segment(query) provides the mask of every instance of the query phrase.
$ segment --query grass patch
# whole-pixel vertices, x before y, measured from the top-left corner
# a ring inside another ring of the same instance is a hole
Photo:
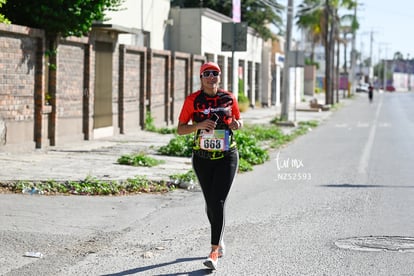
[[[240,160],[239,163],[243,165],[239,167],[239,171],[248,171],[252,170],[253,165],[257,165],[263,163],[269,159],[269,155],[267,151],[260,146],[259,142],[260,140],[255,135],[250,132],[246,131],[240,131],[235,134],[235,138],[238,148]]]
[[[162,134],[172,134],[176,133],[176,127],[169,128],[165,127],[161,128],[157,128],[154,123],[154,119],[152,116],[150,111],[147,111],[146,113],[144,125],[144,129],[147,131],[154,132]]]
[[[0,183],[0,187],[4,190],[17,193],[38,194],[44,194],[48,195],[59,194],[100,196],[107,195],[120,195],[144,193],[164,193],[176,189],[181,182],[196,182],[195,172],[191,170],[186,173],[173,175],[169,176],[171,181],[156,181],[150,180],[143,176],[139,176],[122,181],[112,180],[102,180],[89,176],[83,180],[77,181],[58,181],[52,180],[35,182],[25,181],[21,181],[5,183]],[[235,132],[235,137],[239,152],[240,159],[239,166],[239,172],[252,171],[254,166],[266,162],[269,158],[268,148],[264,144],[271,148],[276,148],[281,146],[301,135],[318,126],[318,121],[308,121],[306,122],[299,122],[297,127],[287,134],[284,133],[281,128],[273,124],[263,125],[247,125],[239,131]],[[164,155],[186,157],[190,157],[192,153],[193,134],[180,136],[176,135],[170,140],[168,144],[158,149],[159,153]],[[148,156],[143,153],[138,154],[124,155],[118,159],[118,163],[127,165],[152,167],[164,162]]]
[[[164,193],[175,189],[175,186],[163,181],[152,181],[143,176],[139,176],[122,181],[111,180],[111,181],[97,179],[97,178],[88,176],[84,180],[76,181],[58,181],[52,180],[35,182],[27,181],[19,181],[16,183],[8,183],[8,185],[3,187],[3,188],[15,193],[39,194],[50,195],[62,194],[96,196],[121,195],[143,193]]]
[[[187,172],[182,174],[175,174],[170,176],[170,177],[173,181],[184,182],[196,182],[197,180],[197,178],[193,169],[192,169]]]
[[[238,148],[240,158],[239,167],[239,171],[243,172],[252,170],[254,165],[261,164],[269,160],[269,154],[264,144],[268,144],[269,148],[277,148],[291,141],[298,136],[306,133],[310,129],[318,125],[318,121],[311,121],[307,122],[300,122],[298,127],[289,134],[285,134],[280,127],[273,124],[263,125],[247,125],[239,131],[236,131],[234,135]],[[176,135],[170,140],[168,144],[159,148],[158,152],[163,155],[183,157],[191,157],[193,144],[193,134],[178,136],[180,135]]]
[[[270,140],[270,147],[273,148],[278,148],[288,143],[293,140],[299,136],[306,134],[306,133],[319,125],[319,122],[314,120],[315,121],[303,121],[298,123],[298,127],[293,130],[290,134],[284,134],[278,137],[278,139],[274,139]]]
[[[187,135],[176,135],[170,140],[168,144],[159,148],[158,151],[160,154],[170,156],[187,157],[191,157],[192,153],[193,142],[194,138],[193,139],[193,134],[189,134]]]
[[[143,153],[138,153],[140,154],[122,155],[117,161],[118,163],[124,165],[137,166],[152,167],[161,164],[165,163],[165,161],[163,160],[159,160],[146,155]]]

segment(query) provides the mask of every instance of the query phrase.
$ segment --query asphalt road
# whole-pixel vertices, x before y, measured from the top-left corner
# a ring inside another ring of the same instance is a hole
[[[238,174],[227,205],[227,217],[225,237],[228,255],[220,261],[216,275],[414,275],[413,253],[414,249],[414,186],[412,181],[414,157],[412,147],[414,135],[413,118],[414,94],[408,93],[375,94],[373,103],[369,103],[366,94],[358,94],[352,102],[337,111],[320,126],[281,149],[273,152],[270,161],[248,173]],[[5,275],[206,275],[210,273],[201,263],[209,251],[209,232],[201,193],[178,190],[164,195],[146,195],[115,197],[101,197],[0,195],[0,274]],[[30,258],[21,256],[27,251],[42,252],[44,258]]]

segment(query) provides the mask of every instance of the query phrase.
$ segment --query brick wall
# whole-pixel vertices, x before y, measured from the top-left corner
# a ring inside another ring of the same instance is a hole
[[[120,79],[120,98],[119,115],[120,133],[126,133],[138,130],[144,127],[144,120],[145,116],[144,112],[145,108],[145,100],[146,78],[145,78],[146,48],[134,47],[121,45],[120,50],[120,69],[119,73]]]
[[[57,62],[56,71],[49,74],[45,52],[45,40],[43,31],[20,26],[0,24],[0,151],[44,148],[69,142],[94,139],[94,121],[95,69],[95,41],[113,42],[112,63],[112,97],[111,97],[113,133],[115,135],[141,130],[144,126],[146,111],[150,111],[157,127],[175,127],[181,107],[186,96],[200,87],[198,69],[206,58],[186,53],[173,53],[169,51],[153,50],[148,48],[118,45],[114,36],[106,31],[92,33],[90,37],[62,39],[58,46],[56,58]],[[45,98],[50,89],[55,95],[49,105]]]
[[[56,103],[57,107],[56,138],[58,144],[65,141],[79,141],[83,140],[83,129],[82,125],[83,121],[83,109],[84,77],[84,64],[85,54],[84,44],[80,43],[68,43],[71,41],[62,41],[58,48],[57,60],[58,58],[57,71]]]
[[[176,125],[178,123],[178,119],[181,108],[186,96],[190,93],[191,77],[190,71],[191,63],[191,55],[182,53],[175,53],[173,57],[172,66],[172,83],[171,96],[173,100],[171,115],[172,123]]]
[[[43,37],[43,32],[39,30],[25,28],[21,26],[0,24],[0,124],[0,146],[10,145],[10,147],[21,148],[34,148],[35,103],[35,90],[36,80],[35,76],[37,60],[38,37]]]
[[[149,100],[149,104],[148,108],[154,120],[155,126],[160,127],[171,125],[172,121],[169,115],[170,105],[170,78],[171,80],[170,70],[171,52],[167,51],[151,50],[148,56],[148,73],[151,75],[148,79],[148,92],[147,96]]]

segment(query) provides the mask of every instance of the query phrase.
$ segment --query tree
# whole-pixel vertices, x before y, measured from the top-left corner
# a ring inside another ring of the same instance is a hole
[[[1,9],[4,13],[11,21],[12,23],[45,30],[48,50],[49,55],[56,51],[60,37],[75,36],[81,36],[85,35],[89,32],[94,21],[104,21],[104,12],[107,10],[114,10],[118,9],[124,0],[33,0],[13,0],[6,3]]]
[[[375,65],[374,66],[374,77],[375,75],[378,79],[379,80],[383,80],[384,72],[384,63],[385,62],[381,61]]]
[[[282,15],[284,11],[284,6],[280,4],[275,0],[241,0],[241,21],[246,22],[251,27],[256,30],[261,37],[266,40],[272,38],[274,38],[271,31],[268,26],[270,24],[274,25],[278,30],[280,35],[284,29]],[[171,0],[171,6],[178,6],[182,8],[201,7],[209,8],[227,16],[232,17],[232,0],[204,0],[200,1],[188,0]]]
[[[403,60],[404,58],[403,54],[399,51],[398,51],[394,53],[393,59],[396,60]]]
[[[104,12],[107,10],[118,10],[124,0],[13,0],[5,3],[1,10],[10,20],[13,24],[17,24],[35,28],[39,28],[45,31],[47,49],[45,54],[48,59],[48,76],[47,93],[50,97],[49,101],[52,107],[52,112],[49,119],[56,121],[57,112],[56,101],[56,78],[57,56],[56,58],[58,44],[61,37],[74,36],[82,36],[88,34],[94,21],[104,21]],[[55,141],[51,139],[50,144],[55,146]],[[51,128],[50,132],[56,131]],[[55,135],[50,136],[55,138]]]
[[[104,18],[104,12],[107,10],[118,9],[124,0],[36,0],[13,0],[6,3],[1,9],[4,13],[14,24],[18,24],[36,28],[44,29],[49,36],[82,36],[89,32],[94,21],[102,21]]]
[[[322,29],[324,25],[323,20],[324,20],[323,13],[322,5],[320,0],[304,0],[303,3],[298,6],[298,12],[296,18],[297,18],[296,25],[307,33],[307,38],[311,43],[311,52],[310,59],[311,63],[315,62],[314,57],[315,46],[322,42]]]
[[[340,22],[339,11],[342,7],[348,10],[354,9],[357,4],[355,0],[305,0],[301,6],[297,15],[299,26],[309,32],[314,41],[321,41],[325,50],[325,76],[326,98],[326,104],[333,104],[332,73],[334,70],[334,57],[335,43],[339,38],[339,31]],[[354,17],[354,22],[356,22],[355,15]]]
[[[10,23],[10,21],[2,14],[0,14],[0,23]],[[6,2],[6,0],[0,0],[0,10],[2,7]]]

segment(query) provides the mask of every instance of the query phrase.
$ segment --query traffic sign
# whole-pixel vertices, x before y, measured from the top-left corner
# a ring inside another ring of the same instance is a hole
[[[242,22],[240,23],[222,23],[222,42],[221,49],[224,53],[224,51],[247,51],[247,23]]]

